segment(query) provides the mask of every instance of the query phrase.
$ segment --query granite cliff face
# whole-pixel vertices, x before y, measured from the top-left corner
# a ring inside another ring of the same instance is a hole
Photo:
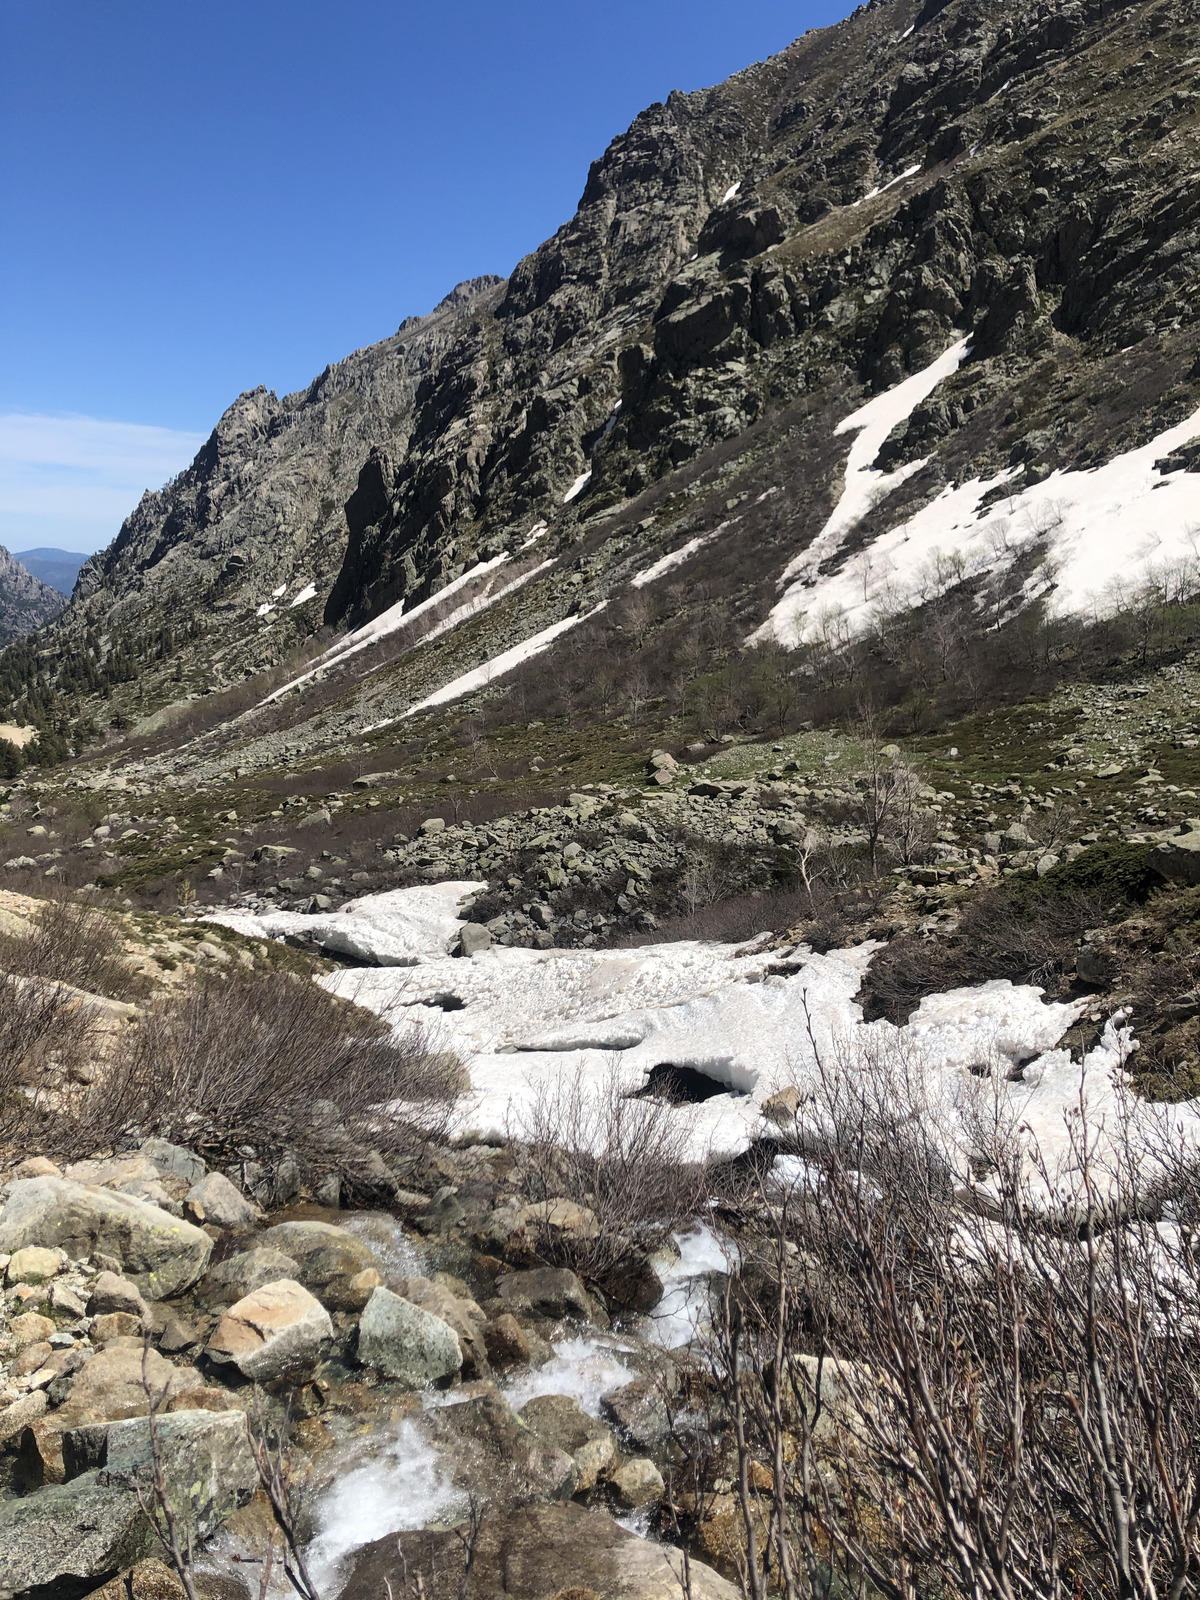
[[[708,89],[649,107],[591,168],[576,215],[511,274],[459,286],[434,312],[325,371],[306,392],[279,399],[262,389],[238,398],[186,473],[137,507],[110,548],[85,566],[71,607],[45,640],[52,653],[86,652],[93,663],[183,616],[188,636],[140,675],[139,706],[227,687],[292,655],[310,636],[420,604],[529,547],[554,567],[446,643],[399,668],[397,706],[564,619],[607,602],[638,569],[694,534],[706,546],[722,505],[738,506],[736,537],[699,550],[690,569],[750,636],[773,609],[780,581],[827,523],[846,458],[834,429],[859,403],[925,369],[965,337],[966,357],[897,421],[869,466],[895,476],[886,512],[891,525],[972,478],[1015,498],[1056,472],[1092,469],[1181,425],[1200,405],[1199,27],[1186,0],[1048,0],[1025,6],[991,0],[885,0]],[[888,523],[868,505],[849,553],[885,533]],[[1195,469],[1187,440],[1169,458],[1174,472]]]
[[[0,646],[36,631],[60,612],[64,604],[63,597],[29,572],[7,550],[0,546]]]

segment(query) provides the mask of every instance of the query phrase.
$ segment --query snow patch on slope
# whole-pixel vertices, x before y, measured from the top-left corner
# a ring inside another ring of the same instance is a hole
[[[293,689],[303,686],[319,674],[337,667],[352,656],[407,627],[468,584],[491,572],[509,559],[507,552],[472,567],[424,601],[406,610],[402,601],[384,611],[370,622],[353,631],[337,644],[332,646],[319,657],[313,667],[275,690],[262,701],[263,705],[270,704]]]
[[[730,525],[724,521],[710,533],[694,537],[682,546],[660,558],[649,567],[636,574],[630,581],[631,587],[639,588],[649,584],[681,564],[702,548],[714,540]]]
[[[836,512],[812,546],[788,565],[781,581],[794,580],[753,640],[772,636],[790,645],[816,638],[834,617],[843,638],[867,631],[883,616],[923,603],[965,578],[1002,577],[1019,557],[1037,549],[1041,557],[1025,589],[1027,598],[1047,592],[1050,609],[1057,614],[1106,614],[1141,584],[1151,583],[1184,592],[1200,567],[1200,495],[1194,473],[1160,473],[1154,464],[1200,435],[1199,409],[1183,422],[1102,466],[1088,471],[1056,471],[1037,485],[981,507],[984,498],[1013,479],[1014,470],[946,489],[914,515],[850,556],[837,572],[821,575],[819,567],[830,560],[872,503],[873,491],[888,492],[922,463],[885,475],[868,467],[862,432],[851,451],[846,490]]]
[[[406,717],[426,709],[452,701],[487,685],[543,652],[563,633],[601,611],[607,602],[603,602],[590,612],[568,617],[552,625],[473,670],[456,678],[408,708],[402,715]]]

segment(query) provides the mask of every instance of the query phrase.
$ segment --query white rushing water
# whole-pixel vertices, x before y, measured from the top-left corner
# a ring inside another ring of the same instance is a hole
[[[689,1344],[708,1329],[709,1289],[711,1275],[731,1272],[737,1255],[731,1243],[723,1240],[706,1225],[698,1224],[686,1233],[673,1236],[679,1251],[678,1259],[655,1264],[664,1288],[663,1299],[645,1318],[647,1337],[665,1349],[677,1349]]]
[[[313,1510],[317,1532],[306,1554],[311,1577],[324,1600],[334,1600],[345,1580],[345,1557],[361,1547],[393,1533],[423,1528],[459,1510],[463,1499],[442,1468],[436,1451],[423,1437],[413,1420],[396,1424],[392,1437],[379,1449],[377,1435],[370,1456],[361,1465],[341,1475],[319,1497]]]
[[[554,1344],[554,1358],[543,1367],[533,1369],[512,1379],[503,1386],[505,1396],[514,1409],[518,1410],[535,1397],[546,1395],[565,1395],[576,1401],[587,1414],[599,1418],[601,1411],[600,1401],[603,1394],[634,1380],[636,1372],[622,1360],[619,1340],[583,1336],[560,1340]]]

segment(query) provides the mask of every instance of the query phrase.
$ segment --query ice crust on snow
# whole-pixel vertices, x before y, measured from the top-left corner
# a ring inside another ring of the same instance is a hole
[[[819,637],[833,622],[842,638],[868,631],[882,615],[922,604],[963,578],[999,576],[1035,549],[1041,556],[1024,589],[1027,599],[1046,592],[1051,611],[1061,614],[1104,614],[1141,582],[1169,587],[1200,561],[1200,505],[1193,476],[1183,471],[1161,474],[1153,464],[1200,435],[1200,411],[1146,443],[1091,471],[1056,471],[1034,486],[980,508],[983,498],[1013,479],[1014,470],[947,488],[910,518],[850,555],[836,572],[827,569],[867,511],[925,464],[914,461],[887,475],[871,466],[887,434],[960,364],[966,352],[965,341],[955,345],[927,369],[867,403],[838,425],[836,433],[857,429],[838,506],[811,546],[790,562],[779,579],[789,586],[750,642],[773,637],[790,646]]]
[[[589,484],[593,473],[589,469],[577,477],[562,498],[562,504],[568,504],[580,495]]]
[[[289,608],[295,608],[305,603],[316,596],[317,590],[315,583],[310,582],[303,587],[293,598],[289,603]]]
[[[590,1096],[643,1088],[649,1069],[664,1063],[693,1067],[728,1091],[678,1109],[693,1155],[737,1153],[770,1130],[761,1113],[762,1102],[782,1087],[815,1085],[819,1069],[861,1073],[869,1064],[916,1088],[920,1115],[930,1120],[950,1162],[966,1177],[978,1125],[998,1121],[1020,1130],[1054,1170],[1070,1156],[1069,1122],[1083,1097],[1089,1119],[1115,1125],[1131,1033],[1113,1023],[1080,1064],[1057,1044],[1080,1013],[1080,1002],[1047,1002],[1038,988],[999,980],[926,998],[902,1028],[883,1021],[864,1023],[855,996],[876,945],[818,954],[797,948],[794,974],[769,973],[781,952],[689,940],[628,950],[490,948],[470,958],[453,957],[464,901],[485,886],[458,881],[364,897],[335,914],[219,913],[212,918],[251,936],[307,938],[374,966],[340,970],[320,980],[330,991],[383,1015],[399,1035],[436,1021],[440,1043],[459,1052],[472,1082],[455,1109],[462,1134],[518,1131],[544,1089],[576,1077]],[[1200,1126],[1194,1104],[1168,1110],[1189,1138]],[[461,1009],[442,1010],[447,994],[461,1002]],[[1137,1103],[1135,1117],[1163,1113]]]

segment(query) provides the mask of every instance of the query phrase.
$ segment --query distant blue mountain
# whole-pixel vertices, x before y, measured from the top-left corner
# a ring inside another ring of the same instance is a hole
[[[69,597],[73,590],[80,568],[89,557],[83,554],[50,547],[42,547],[19,552],[12,552],[15,558],[33,575],[58,592]]]

